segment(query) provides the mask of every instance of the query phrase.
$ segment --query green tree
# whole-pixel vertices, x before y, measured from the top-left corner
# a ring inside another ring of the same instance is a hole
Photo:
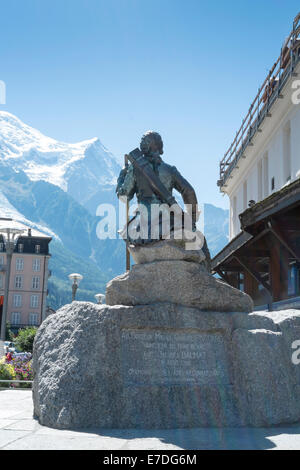
[[[7,322],[6,325],[6,341],[14,341],[14,335],[11,330],[10,327],[11,327],[9,322]]]
[[[37,329],[36,327],[26,327],[28,328],[21,329],[15,339],[14,339],[17,349],[24,352],[31,352],[32,354],[33,348],[33,343],[35,335],[36,335]]]

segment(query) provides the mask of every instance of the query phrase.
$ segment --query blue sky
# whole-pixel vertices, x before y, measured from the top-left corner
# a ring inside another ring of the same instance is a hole
[[[73,142],[98,136],[108,149],[120,156],[137,146],[144,131],[151,129],[159,131],[164,139],[166,162],[174,164],[195,187],[199,201],[211,203],[221,207],[228,207],[227,197],[221,196],[216,185],[220,159],[229,145],[261,83],[279,54],[282,43],[290,30],[293,19],[300,9],[298,0],[269,0],[217,1],[211,2],[196,0],[21,0],[0,3],[0,79],[7,83],[7,103],[0,108],[15,114],[25,122],[54,138],[68,142]]]

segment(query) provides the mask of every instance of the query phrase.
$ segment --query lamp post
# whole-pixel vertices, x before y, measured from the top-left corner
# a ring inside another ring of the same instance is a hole
[[[78,288],[78,286],[80,282],[83,278],[83,276],[77,273],[73,273],[68,276],[72,284],[72,302],[75,300],[76,292]]]
[[[100,293],[96,294],[94,297],[96,298],[97,302],[97,304],[102,304],[105,297],[105,295]]]
[[[1,228],[0,233],[2,234],[5,246],[6,256],[6,267],[5,286],[3,306],[2,314],[1,327],[1,340],[5,341],[6,331],[7,312],[8,308],[8,301],[9,289],[11,266],[12,256],[19,237],[24,230],[20,229],[8,228]]]

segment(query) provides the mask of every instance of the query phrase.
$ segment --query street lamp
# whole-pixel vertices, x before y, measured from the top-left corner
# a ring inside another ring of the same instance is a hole
[[[102,304],[104,299],[105,299],[105,295],[100,293],[99,293],[94,296],[96,299],[98,304]]]
[[[71,282],[72,286],[72,303],[75,299],[76,293],[78,286],[80,282],[83,278],[83,276],[77,273],[73,273],[68,276]]]
[[[8,308],[8,301],[9,289],[11,266],[12,256],[19,237],[24,231],[23,229],[9,228],[1,228],[0,233],[2,234],[5,246],[6,256],[6,266],[5,287],[5,291],[3,305],[1,325],[1,340],[5,341],[6,331],[7,312]]]

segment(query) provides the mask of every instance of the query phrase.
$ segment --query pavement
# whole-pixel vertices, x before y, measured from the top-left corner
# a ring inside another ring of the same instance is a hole
[[[190,450],[257,449],[286,449],[293,450],[300,449],[300,424],[270,428],[208,428],[157,430],[118,430],[98,429],[58,430],[42,426],[33,418],[32,392],[28,390],[0,390],[0,450],[151,450]]]

